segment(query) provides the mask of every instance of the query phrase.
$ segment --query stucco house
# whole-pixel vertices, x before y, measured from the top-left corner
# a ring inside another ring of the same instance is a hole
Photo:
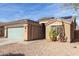
[[[75,41],[75,34],[74,36],[76,27],[75,22],[75,17],[73,17],[69,16],[69,17],[55,18],[48,18],[44,20],[43,18],[44,21],[40,21],[40,25],[42,23],[44,23],[46,28],[45,32],[46,34],[45,33],[45,38],[49,41],[51,41],[49,33],[52,27],[56,32],[60,33],[60,30],[64,29],[62,30],[64,30],[63,35],[64,33],[64,38],[65,38],[67,42],[71,42]]]
[[[75,29],[77,29],[76,26],[76,21],[75,23],[76,17],[72,16],[68,16],[68,17],[54,18],[55,17],[49,18],[45,18],[44,20],[40,21],[35,21],[27,19],[24,19],[16,21],[8,22],[4,23],[0,23],[0,37],[4,37],[9,39],[12,40],[18,40],[27,41],[25,40],[29,41],[27,40],[41,39],[46,39],[47,41],[51,41],[50,34],[49,34],[51,29],[53,29],[57,32],[55,33],[59,33],[57,35],[61,33],[61,30],[63,35],[64,35],[63,38],[68,42],[72,42],[76,41],[76,36],[79,32],[78,30]]]
[[[28,40],[41,39],[43,38],[43,34],[42,29],[43,29],[41,24],[38,23],[38,22],[27,19],[23,19],[21,20],[9,22],[4,23],[0,25],[0,29],[4,29],[4,30],[5,31],[1,30],[5,33],[3,34],[5,38],[7,38],[11,40],[22,40],[23,41]],[[2,27],[3,28],[1,28],[1,27]]]

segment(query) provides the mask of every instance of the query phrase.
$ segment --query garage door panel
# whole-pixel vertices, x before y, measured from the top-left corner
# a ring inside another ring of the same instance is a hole
[[[8,28],[8,38],[12,40],[23,40],[24,38],[24,28]]]

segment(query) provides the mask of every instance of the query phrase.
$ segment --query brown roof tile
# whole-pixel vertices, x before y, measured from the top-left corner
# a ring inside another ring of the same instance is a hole
[[[58,21],[62,22],[62,21],[66,23],[71,24],[72,21],[68,19],[52,19],[50,20],[45,24],[46,26],[56,21]]]
[[[39,23],[37,22],[32,20],[26,19],[22,19],[20,20],[8,22],[0,23],[0,26],[12,25],[15,24],[22,24],[32,22]]]
[[[64,16],[66,17],[61,17],[59,18],[65,19],[69,19],[73,17],[74,16]]]

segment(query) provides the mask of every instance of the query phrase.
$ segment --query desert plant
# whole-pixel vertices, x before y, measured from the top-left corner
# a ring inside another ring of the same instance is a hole
[[[56,30],[50,29],[49,35],[51,40],[54,41],[58,40],[57,39],[57,35]]]

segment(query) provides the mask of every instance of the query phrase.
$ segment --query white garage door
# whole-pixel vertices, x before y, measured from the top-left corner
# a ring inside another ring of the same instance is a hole
[[[8,38],[11,40],[16,40],[17,41],[24,40],[24,28],[23,27],[21,28],[8,28]]]

